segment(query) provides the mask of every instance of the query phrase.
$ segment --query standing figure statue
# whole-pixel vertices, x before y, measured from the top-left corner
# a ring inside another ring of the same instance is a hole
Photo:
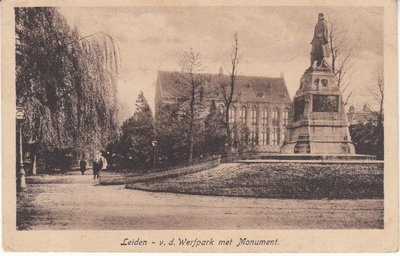
[[[318,17],[318,21],[315,27],[314,34],[314,36],[311,42],[312,46],[311,53],[311,63],[310,68],[313,68],[315,60],[317,62],[317,66],[323,67],[327,67],[324,58],[329,58],[328,37],[328,30],[326,22],[324,18],[324,14],[319,12]]]

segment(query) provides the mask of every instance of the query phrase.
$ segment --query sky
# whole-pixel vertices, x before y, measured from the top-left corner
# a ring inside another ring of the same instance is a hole
[[[349,44],[358,44],[352,55],[352,67],[353,79],[351,85],[345,92],[345,97],[348,93],[353,92],[350,103],[359,107],[370,99],[366,94],[366,88],[372,87],[377,68],[383,68],[383,9],[379,7],[319,7],[225,6],[211,6],[161,7],[142,6],[138,7],[67,7],[59,8],[71,27],[77,27],[81,37],[102,31],[113,37],[119,47],[121,66],[118,82],[118,96],[120,108],[120,122],[134,113],[138,93],[142,91],[154,111],[155,85],[158,70],[180,71],[178,61],[181,55],[192,48],[200,53],[205,73],[217,73],[222,65],[226,75],[230,67],[229,56],[233,42],[233,35],[237,31],[239,40],[239,75],[278,77],[283,73],[291,99],[299,86],[300,79],[310,62],[310,44],[319,11],[323,13],[343,29],[343,36]]]

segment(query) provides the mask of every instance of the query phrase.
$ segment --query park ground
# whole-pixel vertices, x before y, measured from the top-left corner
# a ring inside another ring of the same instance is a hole
[[[176,177],[161,179],[152,179],[141,182],[128,183],[128,188],[150,191],[159,191],[190,194],[269,198],[290,199],[383,199],[383,164],[367,164],[363,163],[351,164],[316,164],[294,163],[255,163],[251,164],[243,163],[222,164],[217,167]]]
[[[155,192],[131,189],[126,189],[124,185],[102,186],[89,174],[81,176],[77,171],[71,175],[38,177],[35,182],[29,183],[26,192],[18,194],[17,203],[17,227],[21,230],[98,230],[147,229],[151,230],[162,229],[383,229],[384,204],[382,198],[368,199],[341,199],[331,200],[327,198],[323,199],[281,199],[202,195],[192,195],[179,193]],[[205,171],[195,175],[211,176],[209,172]],[[184,182],[183,176],[179,181]],[[194,177],[190,175],[189,181]]]

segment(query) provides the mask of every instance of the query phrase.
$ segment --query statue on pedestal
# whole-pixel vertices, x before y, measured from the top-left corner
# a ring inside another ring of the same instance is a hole
[[[312,46],[311,53],[310,52],[311,58],[311,62],[310,69],[314,67],[315,60],[317,62],[317,66],[322,67],[327,67],[326,62],[325,64],[324,58],[329,58],[328,35],[328,28],[323,13],[319,13],[318,16],[318,21],[316,25],[315,24],[314,36],[311,42]]]
[[[328,29],[322,13],[318,13],[318,22],[315,27],[314,36],[312,41],[311,60],[311,66],[305,72],[300,80],[300,85],[293,99],[293,109],[291,117],[287,126],[287,131],[284,144],[281,148],[281,153],[287,154],[330,155],[355,155],[355,149],[350,136],[345,108],[343,103],[342,96],[340,89],[337,85],[335,76],[330,67],[324,62],[324,58],[329,58],[328,39]],[[316,61],[318,66],[313,67]]]

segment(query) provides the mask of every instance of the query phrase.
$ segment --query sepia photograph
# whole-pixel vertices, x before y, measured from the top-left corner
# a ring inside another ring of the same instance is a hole
[[[397,109],[385,116],[388,89],[397,97],[397,85],[385,83],[388,39],[385,31],[385,5],[318,5],[316,0],[313,5],[237,5],[163,4],[107,6],[101,5],[45,5],[13,6],[10,20],[14,24],[5,23],[12,33],[9,44],[15,47],[10,53],[15,64],[6,68],[14,78],[14,84],[3,84],[3,101],[12,101],[16,112],[10,110],[13,132],[5,134],[16,146],[8,149],[14,156],[8,170],[13,185],[15,205],[7,211],[14,211],[16,235],[34,231],[124,231],[191,230],[228,231],[343,230],[384,232],[391,224],[385,221],[388,211],[386,188],[392,187],[384,185],[389,175],[397,176],[396,164],[397,137],[388,137],[388,122],[397,123]],[[253,245],[260,252],[281,246],[283,240],[270,235],[263,238],[244,236],[223,240],[211,237],[204,239],[187,237],[182,236],[160,241],[160,246],[210,248],[214,246],[246,249]],[[118,235],[116,246],[138,250],[159,241],[137,236]],[[8,87],[14,97],[5,98],[4,87]],[[388,152],[388,144],[393,144],[396,150]]]

